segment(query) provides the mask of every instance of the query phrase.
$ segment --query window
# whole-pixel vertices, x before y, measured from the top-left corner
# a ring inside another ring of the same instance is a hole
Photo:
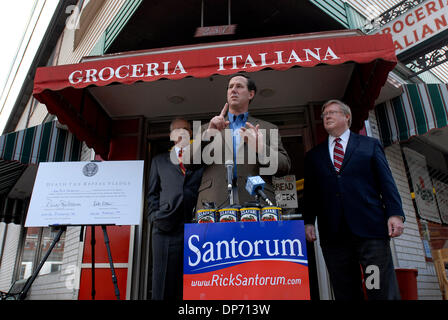
[[[105,0],[97,0],[93,1],[87,0],[83,0],[78,3],[78,10],[74,11],[76,22],[76,26],[74,38],[74,50],[78,46],[89,27],[91,22],[93,21],[96,16],[98,12],[105,2]]]
[[[46,228],[28,227],[23,240],[23,249],[20,260],[18,280],[25,279],[31,276],[34,271],[38,266],[42,259],[48,251],[58,231],[51,228]],[[65,240],[65,233],[63,233],[61,238],[52,251],[39,273],[39,275],[47,274],[60,271],[62,263]]]

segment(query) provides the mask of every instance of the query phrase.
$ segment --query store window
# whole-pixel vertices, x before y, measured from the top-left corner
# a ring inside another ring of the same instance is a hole
[[[20,261],[20,267],[19,269],[18,280],[25,279],[31,276],[38,266],[42,259],[48,251],[58,231],[51,228],[28,227],[24,236],[23,248]],[[47,274],[57,272],[61,270],[65,240],[65,233],[63,233],[60,239],[52,251],[39,273],[39,275]]]
[[[93,1],[87,0],[79,0],[77,7],[73,9],[72,17],[71,26],[75,30],[74,39],[74,49],[76,49],[79,44],[88,30],[89,27],[97,15],[98,12],[105,2],[105,0],[97,0]]]

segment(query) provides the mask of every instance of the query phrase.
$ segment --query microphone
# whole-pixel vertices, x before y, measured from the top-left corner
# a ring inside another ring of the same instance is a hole
[[[231,160],[227,160],[225,163],[227,174],[227,183],[228,183],[227,187],[228,191],[231,191],[233,186],[233,161]]]
[[[275,206],[274,205],[269,199],[263,191],[265,183],[263,179],[259,176],[252,176],[247,178],[246,189],[250,195],[254,196],[257,195],[259,196],[266,202],[271,206]]]

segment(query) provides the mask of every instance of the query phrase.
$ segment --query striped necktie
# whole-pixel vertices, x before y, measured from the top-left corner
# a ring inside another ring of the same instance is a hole
[[[182,147],[179,151],[178,158],[179,162],[179,166],[183,175],[185,176],[186,170],[186,169],[183,164],[182,159]]]
[[[344,152],[342,144],[340,143],[341,139],[339,137],[335,139],[335,144],[333,156],[334,158],[334,165],[335,169],[339,174],[340,169],[341,169],[344,157]]]

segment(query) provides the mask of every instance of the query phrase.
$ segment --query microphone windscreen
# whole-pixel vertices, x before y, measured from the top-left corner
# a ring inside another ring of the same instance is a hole
[[[255,195],[257,189],[260,188],[262,191],[264,188],[265,183],[264,180],[259,176],[251,176],[247,178],[246,189],[249,194],[253,196]]]

